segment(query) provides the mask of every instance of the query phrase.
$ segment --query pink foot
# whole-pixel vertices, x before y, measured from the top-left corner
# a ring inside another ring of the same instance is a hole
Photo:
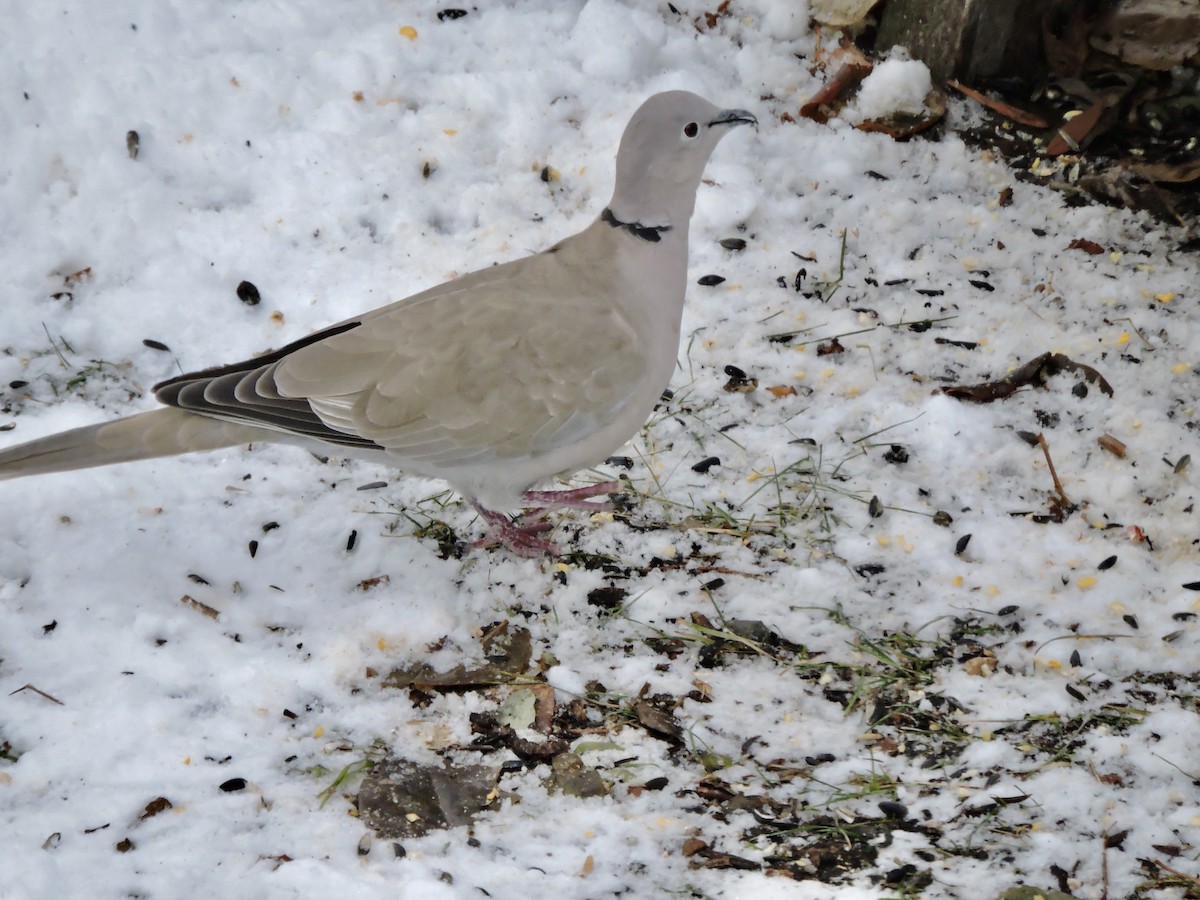
[[[472,548],[484,548],[500,545],[521,556],[527,557],[554,556],[559,555],[559,548],[552,542],[537,535],[550,529],[552,525],[540,518],[528,524],[522,525],[502,513],[487,509],[473,502],[475,509],[488,525],[488,534],[484,537],[472,543]]]
[[[557,545],[538,535],[551,529],[553,525],[544,519],[548,510],[566,508],[579,509],[595,512],[612,511],[612,504],[605,502],[589,502],[590,498],[621,492],[625,486],[620,482],[606,482],[576,489],[556,491],[531,491],[523,493],[522,500],[528,509],[513,519],[503,513],[488,509],[473,501],[472,505],[488,525],[488,535],[473,543],[473,547],[503,546],[518,555],[527,557],[556,556],[561,552]]]

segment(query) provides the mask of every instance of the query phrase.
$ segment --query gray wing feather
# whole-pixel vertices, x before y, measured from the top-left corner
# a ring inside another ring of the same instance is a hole
[[[637,331],[615,311],[612,302],[585,293],[592,281],[551,253],[477,272],[313,335],[260,358],[175,378],[154,388],[159,401],[191,411],[351,447],[376,449],[430,469],[536,456],[593,434],[623,408],[644,374],[646,362]]]

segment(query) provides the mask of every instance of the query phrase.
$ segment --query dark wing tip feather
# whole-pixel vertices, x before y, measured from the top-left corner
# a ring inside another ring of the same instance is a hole
[[[342,324],[308,336],[279,349],[245,361],[180,375],[155,385],[155,397],[164,404],[220,419],[242,422],[282,432],[313,438],[336,445],[364,448],[379,448],[378,444],[364,437],[330,428],[314,411],[306,398],[286,398],[279,393],[273,377],[275,366],[289,355],[314,343],[358,327],[361,323],[356,321]]]

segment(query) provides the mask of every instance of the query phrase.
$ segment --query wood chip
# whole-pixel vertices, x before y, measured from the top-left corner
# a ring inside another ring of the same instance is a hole
[[[1097,441],[1101,448],[1121,459],[1125,458],[1126,454],[1126,445],[1118,439],[1107,433],[1098,438]]]
[[[828,121],[831,109],[839,106],[873,69],[873,64],[859,53],[856,57],[844,63],[827,83],[802,106],[799,112],[800,116],[822,124]]]
[[[215,621],[219,619],[219,611],[212,607],[186,594],[180,597],[180,602],[199,612]]]
[[[1047,128],[1049,124],[1046,120],[1034,113],[1019,108],[1001,100],[991,98],[951,78],[947,83],[948,86],[958,91],[967,97],[1006,118],[1028,127],[1040,129]]]

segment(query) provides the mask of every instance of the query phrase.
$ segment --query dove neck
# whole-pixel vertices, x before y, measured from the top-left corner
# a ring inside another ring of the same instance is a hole
[[[666,177],[667,173],[654,172],[658,179],[625,177],[618,179],[617,187],[607,207],[607,212],[618,222],[644,230],[655,229],[663,240],[668,234],[686,241],[688,228],[695,204],[697,184]]]

